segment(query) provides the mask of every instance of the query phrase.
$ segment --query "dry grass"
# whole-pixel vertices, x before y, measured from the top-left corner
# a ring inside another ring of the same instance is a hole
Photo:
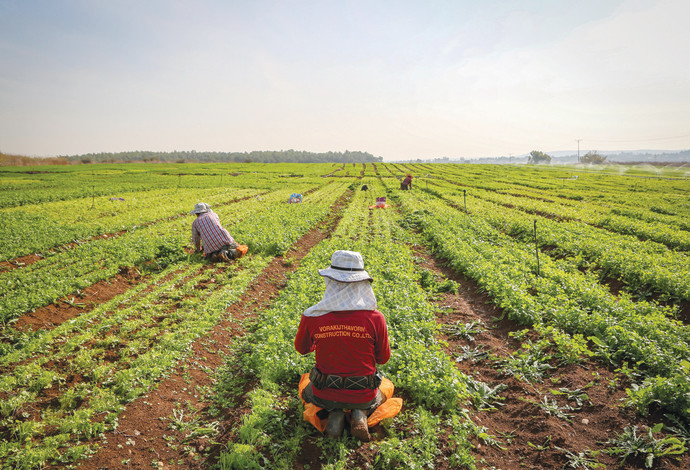
[[[70,164],[66,158],[56,157],[45,158],[35,157],[31,157],[16,155],[11,155],[0,153],[0,166],[25,166],[48,165],[65,165]]]

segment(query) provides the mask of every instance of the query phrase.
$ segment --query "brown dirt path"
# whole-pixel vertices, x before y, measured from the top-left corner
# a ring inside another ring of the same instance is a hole
[[[149,276],[142,276],[135,268],[122,268],[115,277],[95,283],[77,294],[69,295],[50,304],[20,316],[13,325],[15,329],[22,331],[32,331],[52,329],[66,321],[89,311],[101,304],[110,300],[116,296],[125,292],[134,285],[145,281]]]

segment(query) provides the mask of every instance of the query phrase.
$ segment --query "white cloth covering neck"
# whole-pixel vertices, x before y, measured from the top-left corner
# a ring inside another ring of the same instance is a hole
[[[329,278],[325,277],[326,288],[322,300],[318,303],[306,310],[303,315],[309,317],[317,317],[335,311],[364,310],[375,310],[377,307],[377,302],[371,284],[368,280],[357,282],[339,282]]]

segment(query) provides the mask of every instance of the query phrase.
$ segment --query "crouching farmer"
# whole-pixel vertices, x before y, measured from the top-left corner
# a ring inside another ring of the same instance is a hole
[[[218,215],[212,211],[209,205],[205,203],[197,203],[194,208],[190,213],[195,214],[197,217],[192,224],[192,241],[196,252],[200,252],[203,244],[204,256],[212,261],[217,261],[221,260],[227,262],[241,257],[247,252],[247,247],[243,245],[238,245],[226,229],[222,227]]]
[[[403,190],[408,190],[412,189],[412,180],[413,178],[411,174],[407,174],[405,178],[402,180],[400,189]]]
[[[303,313],[295,340],[295,348],[301,355],[315,351],[316,365],[307,378],[306,373],[300,386],[302,399],[306,404],[311,403],[328,412],[327,422],[323,430],[330,437],[339,437],[344,427],[345,417],[344,410],[351,410],[350,434],[363,441],[370,441],[367,419],[392,393],[392,382],[386,380],[390,385],[390,392],[386,397],[379,387],[382,379],[376,368],[376,364],[384,364],[389,360],[390,352],[386,321],[382,313],[377,310],[377,302],[371,287],[372,277],[365,271],[361,253],[340,250],[333,253],[330,268],[319,270],[326,283],[326,289],[322,300]]]

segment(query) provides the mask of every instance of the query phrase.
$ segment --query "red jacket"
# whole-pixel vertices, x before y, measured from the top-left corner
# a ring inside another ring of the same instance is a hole
[[[316,365],[322,373],[343,376],[362,376],[374,374],[376,370],[376,364],[384,364],[390,359],[390,349],[385,319],[382,313],[377,310],[361,310],[357,311],[338,311],[315,317],[302,316],[295,340],[295,349],[303,355],[316,350]],[[363,403],[373,400],[376,396],[377,390],[351,390],[326,388],[319,390],[313,387],[314,396],[327,400],[354,403]]]

